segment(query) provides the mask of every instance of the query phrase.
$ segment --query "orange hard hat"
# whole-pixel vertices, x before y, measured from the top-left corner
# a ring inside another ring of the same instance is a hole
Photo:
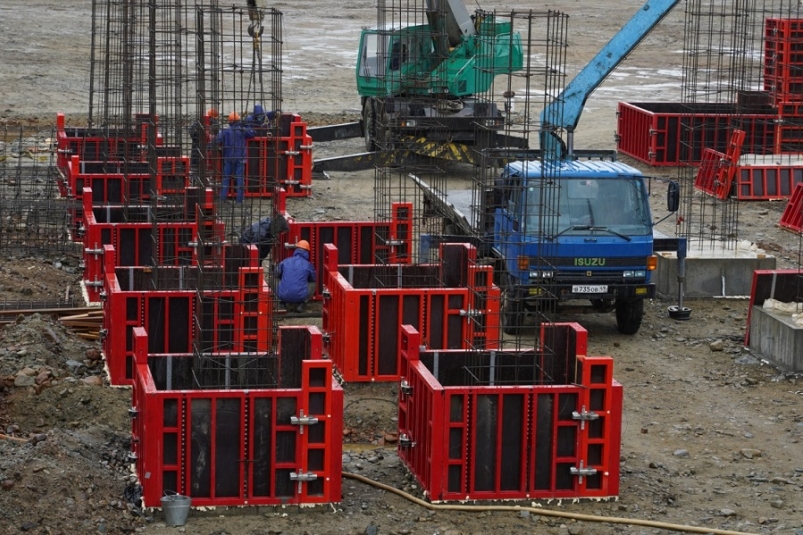
[[[306,240],[301,240],[297,242],[296,247],[308,251],[310,251],[310,245],[308,241]]]
[[[219,114],[217,109],[215,108],[210,108],[207,112],[207,116],[211,117],[212,118],[218,118]]]
[[[236,112],[234,111],[229,114],[228,119],[229,122],[235,122],[240,120],[240,115]]]

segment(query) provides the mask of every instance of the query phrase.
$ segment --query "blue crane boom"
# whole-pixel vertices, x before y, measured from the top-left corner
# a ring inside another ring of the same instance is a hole
[[[541,114],[540,143],[544,160],[553,161],[571,158],[573,151],[573,133],[578,123],[585,104],[590,95],[605,79],[674,7],[680,0],[648,0],[636,14],[628,21],[577,75],[551,103],[545,107]],[[556,132],[560,129],[566,129],[567,139],[565,145]]]

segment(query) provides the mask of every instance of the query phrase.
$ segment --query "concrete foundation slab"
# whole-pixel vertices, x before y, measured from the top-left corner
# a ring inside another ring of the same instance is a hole
[[[796,372],[803,372],[803,327],[796,324],[790,315],[781,313],[758,306],[754,306],[751,312],[750,327],[751,334],[749,344],[750,349],[759,353],[766,359],[784,370]]]
[[[757,251],[738,247],[732,250],[699,250],[689,249],[685,262],[686,276],[684,290],[684,298],[690,299],[718,297],[748,297],[751,293],[753,270],[771,270],[776,268],[776,257]],[[653,277],[659,297],[671,300],[676,299],[678,294],[677,267],[677,255],[673,252],[662,252],[657,254],[657,267]]]

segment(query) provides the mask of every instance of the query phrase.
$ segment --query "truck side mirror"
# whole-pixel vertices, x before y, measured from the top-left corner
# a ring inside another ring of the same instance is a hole
[[[675,212],[679,209],[680,193],[679,183],[675,181],[670,181],[668,185],[667,198],[667,210],[670,212]]]

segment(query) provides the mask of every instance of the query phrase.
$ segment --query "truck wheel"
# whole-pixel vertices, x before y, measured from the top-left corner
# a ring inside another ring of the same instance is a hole
[[[371,152],[377,150],[376,141],[376,116],[373,104],[373,99],[370,98],[365,101],[362,114],[363,116],[363,126],[366,151]]]
[[[501,325],[504,333],[511,335],[518,335],[523,327],[524,311],[522,300],[515,299],[515,292],[509,289],[503,290],[501,308]]]
[[[617,301],[615,307],[615,311],[618,329],[620,333],[625,334],[632,335],[637,333],[642,322],[643,316],[644,304],[643,299],[636,299],[638,300]]]

